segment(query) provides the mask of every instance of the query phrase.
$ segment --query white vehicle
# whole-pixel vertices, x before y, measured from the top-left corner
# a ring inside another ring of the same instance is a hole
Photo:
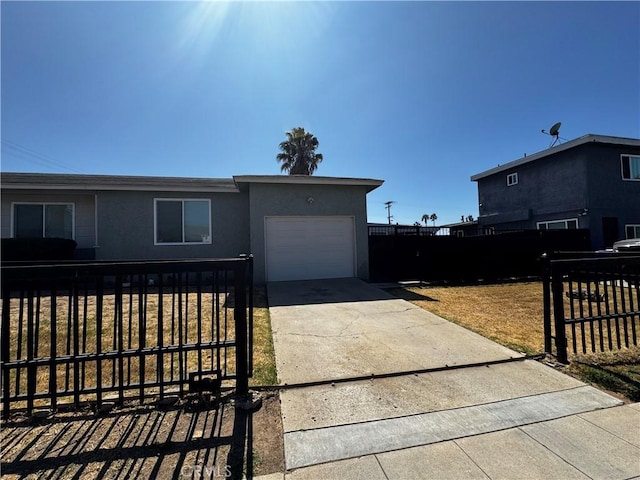
[[[640,238],[635,238],[633,239],[621,240],[614,243],[613,246],[613,251],[616,252],[636,252],[636,251],[640,252]]]

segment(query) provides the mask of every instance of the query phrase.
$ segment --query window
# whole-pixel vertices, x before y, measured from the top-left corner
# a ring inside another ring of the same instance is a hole
[[[52,203],[14,203],[12,206],[12,220],[13,224],[12,233],[14,238],[59,238],[74,239],[74,204]]]
[[[508,174],[506,178],[507,186],[512,186],[518,184],[518,174],[516,173],[510,173],[512,174]]]
[[[566,220],[559,220],[544,222],[538,222],[536,227],[540,230],[550,230],[573,229],[578,229],[578,219],[568,219]]]
[[[621,156],[622,166],[622,178],[625,180],[629,180],[640,181],[640,156],[623,155]]]
[[[155,244],[211,244],[210,211],[210,201],[197,199],[190,200],[162,199],[155,199]]]
[[[626,239],[629,239],[640,238],[640,225],[625,225]]]

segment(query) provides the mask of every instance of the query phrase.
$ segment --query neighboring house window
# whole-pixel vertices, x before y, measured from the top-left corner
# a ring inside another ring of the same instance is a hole
[[[623,155],[621,156],[622,164],[622,176],[624,180],[633,180],[640,181],[640,156]]]
[[[518,184],[518,174],[516,173],[510,173],[512,174],[508,174],[507,177],[506,182],[507,180],[507,186],[512,186]]]
[[[61,203],[14,203],[12,212],[13,228],[12,234],[14,238],[59,238],[74,239],[74,205]]]
[[[210,205],[210,200],[192,199],[155,199],[155,244],[211,244]]]
[[[540,230],[549,230],[572,229],[578,229],[578,219],[568,219],[566,220],[559,220],[544,222],[538,222],[536,227]]]
[[[640,238],[640,225],[625,225],[626,237],[628,239]]]

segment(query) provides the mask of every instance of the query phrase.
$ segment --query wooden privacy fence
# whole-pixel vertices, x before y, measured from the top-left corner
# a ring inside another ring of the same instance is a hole
[[[26,409],[29,414],[36,408],[54,409],[63,404],[95,403],[99,409],[105,401],[121,403],[126,399],[164,398],[167,394],[182,395],[187,390],[210,389],[225,380],[235,380],[237,394],[247,394],[252,367],[252,257],[245,257],[213,260],[85,263],[2,267],[1,414],[6,417],[12,409]]]
[[[569,348],[574,354],[581,354],[610,351],[637,346],[640,327],[640,256],[580,254],[578,259],[576,253],[553,254],[544,258],[544,271],[543,275],[545,351],[555,355],[559,362],[567,364]]]

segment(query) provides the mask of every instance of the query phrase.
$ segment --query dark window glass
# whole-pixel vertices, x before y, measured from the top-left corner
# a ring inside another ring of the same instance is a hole
[[[42,205],[20,204],[14,206],[14,237],[19,238],[43,238],[43,217],[44,213]]]
[[[156,239],[158,243],[182,243],[182,201],[157,201],[156,206]]]
[[[207,201],[184,201],[184,242],[195,242],[197,243],[208,242],[210,233],[209,228],[209,205]]]

